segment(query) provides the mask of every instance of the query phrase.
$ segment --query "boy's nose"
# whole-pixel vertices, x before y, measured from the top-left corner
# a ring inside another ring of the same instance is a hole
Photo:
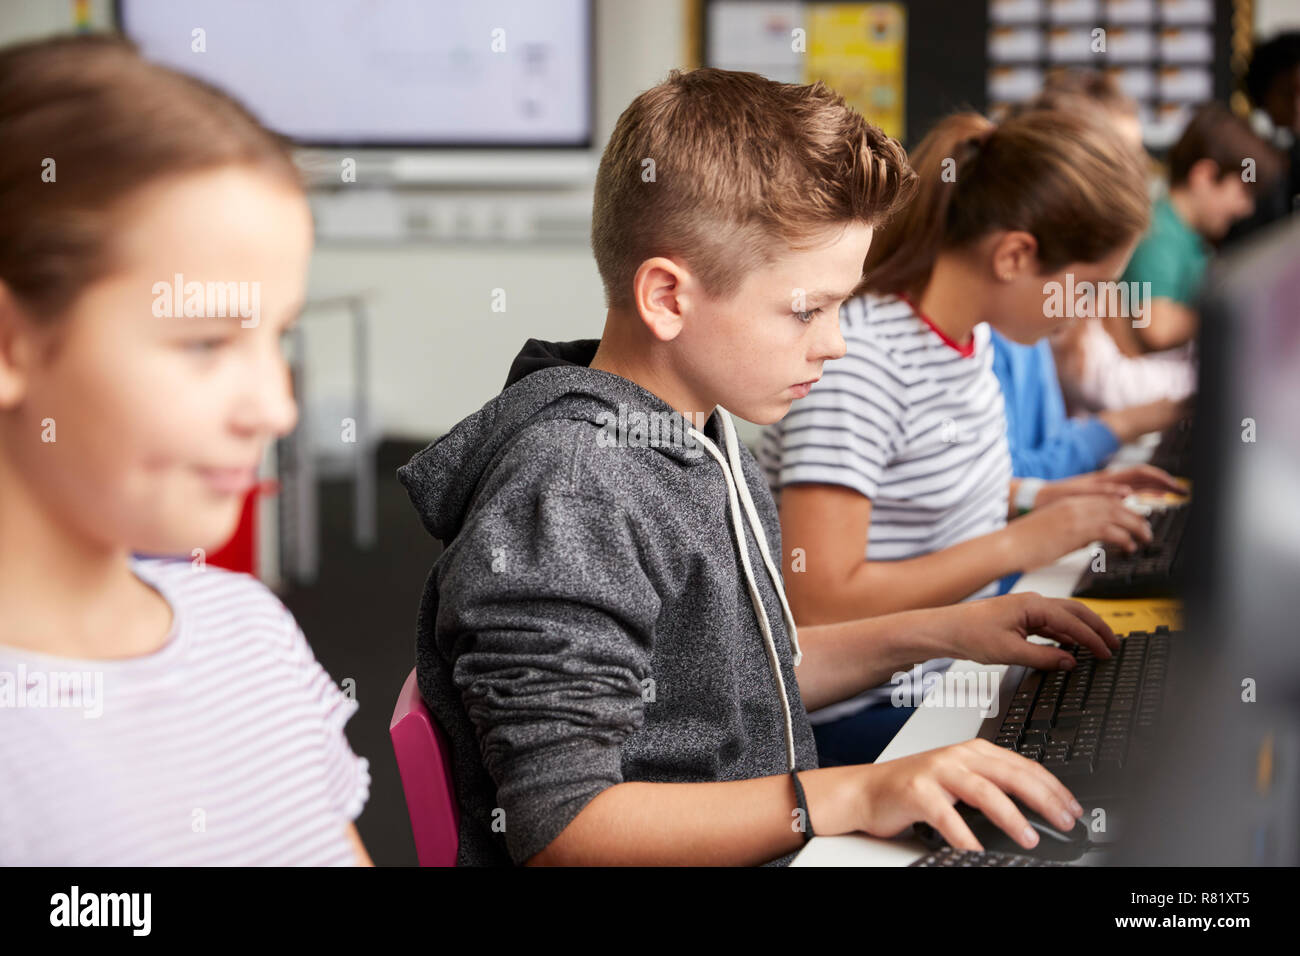
[[[841,332],[838,314],[831,316],[827,326],[827,330],[819,340],[821,360],[833,360],[841,358],[846,354],[847,347]]]

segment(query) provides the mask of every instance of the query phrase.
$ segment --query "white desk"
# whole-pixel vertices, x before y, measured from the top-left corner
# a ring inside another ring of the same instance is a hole
[[[906,866],[928,851],[915,837],[883,839],[860,834],[814,837],[792,862],[792,866]],[[924,702],[907,721],[877,759],[878,763],[965,741],[977,736],[984,716],[978,707],[927,706]],[[1067,555],[1053,564],[1024,575],[1018,580],[1011,593],[1034,591],[1048,597],[1068,597],[1089,560],[1090,548],[1084,548]],[[956,661],[949,669],[966,673],[985,671],[1000,676],[999,700],[1010,699],[1025,668],[1002,665],[982,665],[967,661]],[[1147,435],[1117,453],[1111,467],[1136,464],[1149,459],[1159,435]],[[926,697],[927,702],[936,696],[933,692]]]

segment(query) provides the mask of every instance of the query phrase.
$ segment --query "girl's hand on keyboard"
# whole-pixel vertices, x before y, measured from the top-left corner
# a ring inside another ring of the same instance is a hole
[[[1026,641],[1032,633],[1066,644],[1086,647],[1101,659],[1109,658],[1119,646],[1119,640],[1099,615],[1078,601],[1044,597],[1038,593],[1027,592],[958,604],[937,612],[952,616],[953,620],[943,624],[951,642],[950,655],[984,664],[1020,664],[1043,670],[1055,670],[1073,667],[1075,660],[1072,654],[1062,648]]]
[[[1037,845],[1039,838],[1008,794],[1068,832],[1084,811],[1068,789],[1041,765],[981,738],[923,753],[858,768],[863,778],[856,811],[860,829],[878,837],[896,836],[917,821],[931,824],[955,849],[983,849],[953,805],[960,801],[976,808],[1026,849]]]
[[[1029,570],[1046,565],[1073,551],[1098,541],[1132,552],[1153,539],[1149,523],[1125,505],[1123,498],[1109,495],[1092,494],[1071,496],[1053,502],[1011,522],[1005,531],[1012,536],[1013,554],[1021,570]]]
[[[1182,494],[1187,490],[1185,483],[1164,471],[1151,465],[1145,464],[1131,467],[1099,471],[1047,483],[1041,488],[1034,502],[1036,508],[1044,507],[1055,501],[1078,495],[1101,495],[1124,498],[1135,492],[1175,493]]]

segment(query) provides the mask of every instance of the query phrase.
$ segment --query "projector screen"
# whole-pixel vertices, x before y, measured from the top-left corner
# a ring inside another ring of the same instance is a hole
[[[188,0],[117,0],[118,24],[149,59],[206,80],[237,97],[271,128],[306,146],[531,146],[588,147],[592,138],[592,17],[590,0]]]

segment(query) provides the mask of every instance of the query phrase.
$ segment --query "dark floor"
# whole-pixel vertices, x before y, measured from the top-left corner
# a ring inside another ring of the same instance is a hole
[[[337,683],[352,677],[359,709],[345,728],[353,750],[369,761],[372,782],[369,800],[357,826],[372,859],[377,866],[416,865],[416,857],[405,803],[387,729],[399,690],[414,663],[415,622],[422,586],[441,547],[423,528],[394,472],[422,447],[418,444],[387,442],[378,448],[378,541],[373,551],[361,552],[353,542],[353,487],[348,481],[327,481],[320,484],[321,530],[321,562],[318,580],[310,587],[288,587],[281,596],[300,623],[318,659]]]

